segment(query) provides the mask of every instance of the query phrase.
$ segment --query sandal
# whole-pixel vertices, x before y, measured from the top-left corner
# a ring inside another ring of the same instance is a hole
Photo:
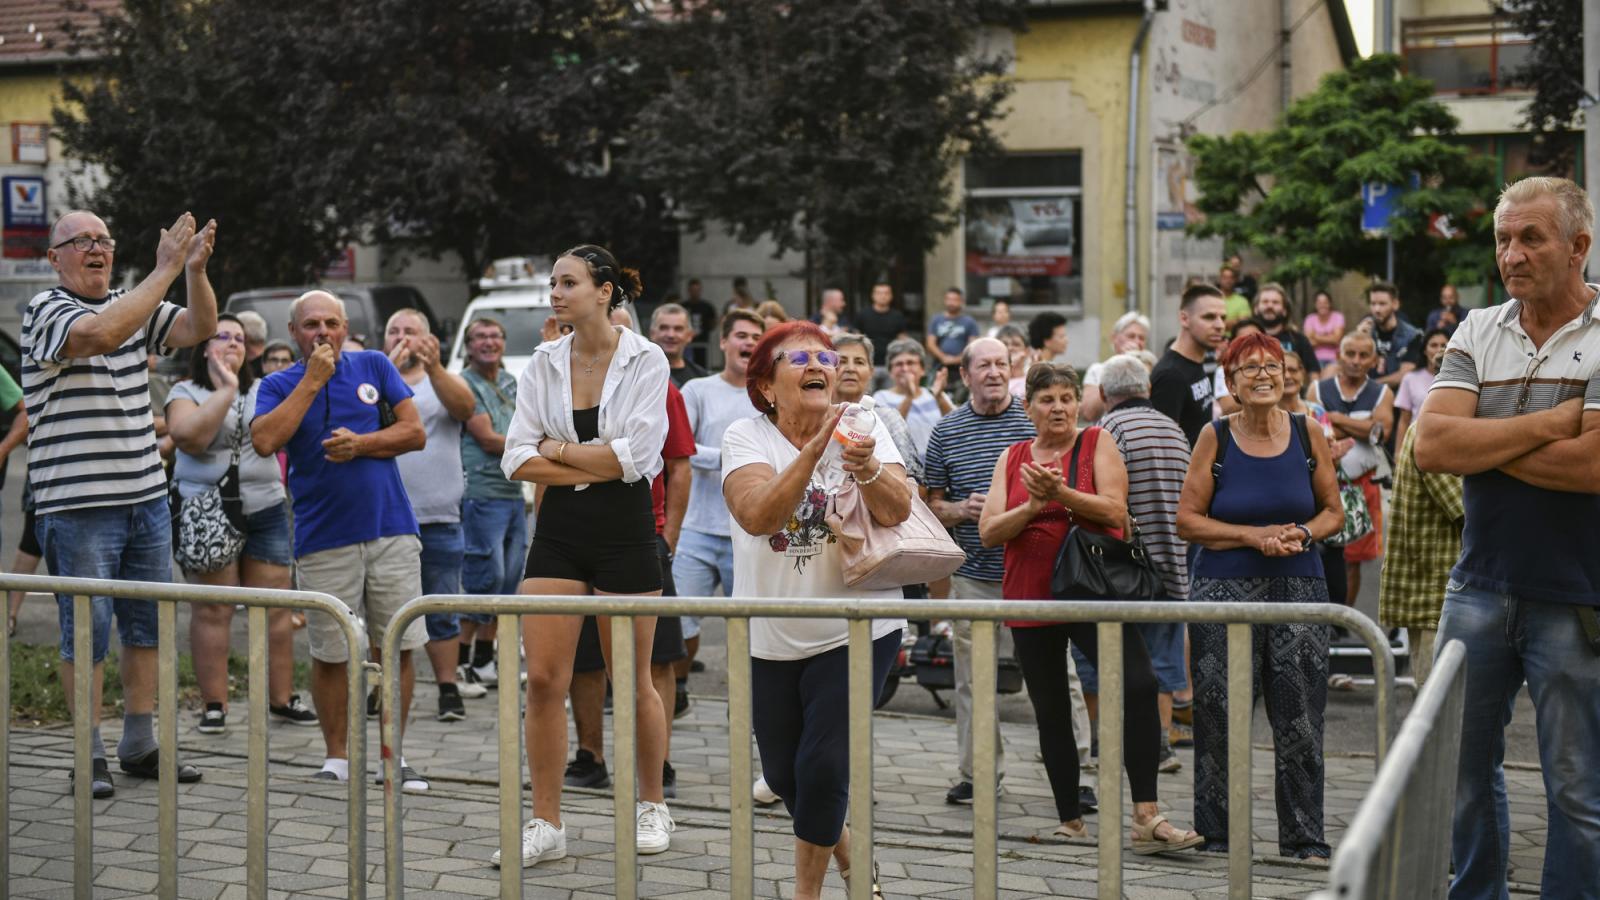
[[[1172,827],[1168,836],[1164,838],[1156,834],[1161,824],[1171,824],[1164,815],[1159,815],[1144,825],[1133,823],[1131,849],[1136,855],[1149,855],[1187,850],[1202,844],[1206,839],[1193,831],[1184,832]]]
[[[874,859],[873,866],[873,875],[871,897],[875,900],[885,900],[885,896],[882,891],[879,881],[879,874],[878,863]],[[840,876],[846,883],[847,891],[849,886],[850,870],[842,870],[840,872]]]
[[[123,772],[135,777],[147,779],[157,779],[159,775],[159,750],[152,750],[142,756],[132,759],[119,759],[119,765]],[[202,773],[195,766],[185,763],[179,763],[176,768],[177,782],[183,784],[197,783],[202,780]]]
[[[1090,835],[1086,824],[1081,821],[1075,828],[1067,823],[1062,823],[1052,832],[1053,836],[1062,837],[1072,840],[1090,840]]]

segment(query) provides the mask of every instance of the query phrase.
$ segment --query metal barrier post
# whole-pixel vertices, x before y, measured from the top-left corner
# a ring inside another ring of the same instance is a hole
[[[268,818],[268,795],[267,778],[269,679],[268,642],[269,638],[268,611],[266,607],[252,606],[248,608],[248,658],[249,666],[248,699],[247,796],[246,828],[247,832],[247,900],[267,900]]]
[[[610,621],[613,710],[613,747],[615,759],[614,781],[615,897],[619,900],[636,900],[638,875],[636,833],[637,719],[636,646],[633,617],[612,615]],[[648,656],[643,664],[648,666]]]
[[[753,819],[753,766],[751,745],[753,707],[750,653],[750,619],[730,616],[727,620],[727,657],[730,783],[730,890],[733,897],[753,897],[754,830]]]
[[[158,758],[158,832],[159,836],[158,895],[164,898],[177,898],[177,728],[179,713],[177,702],[177,680],[176,601],[157,601],[158,617],[158,658],[156,711],[159,719]]]
[[[385,887],[387,898],[402,898],[404,894],[404,861],[402,808],[403,794],[399,771],[402,754],[402,730],[405,713],[401,706],[402,678],[400,661],[399,636],[409,624],[392,620],[385,632],[384,646],[380,650],[380,764],[383,775],[383,797],[385,844],[384,851]],[[350,714],[352,722],[364,721],[362,707],[353,705]],[[351,779],[364,778],[364,773],[358,775],[352,766]]]
[[[498,747],[500,848],[501,852],[500,893],[501,900],[522,900],[521,837],[521,804],[522,792],[521,763],[524,729],[519,718],[520,670],[518,647],[520,643],[520,620],[517,615],[497,615],[497,641],[498,659],[503,663],[509,660],[512,664],[509,681],[503,666],[498,690],[497,729]]]
[[[11,663],[10,658],[10,633],[0,638],[0,710],[4,711],[4,719],[0,719],[0,871],[10,872],[9,843],[9,748]],[[9,900],[8,878],[0,877],[0,900]]]
[[[1124,760],[1124,715],[1125,669],[1122,625],[1116,622],[1100,622],[1097,626],[1099,689],[1099,774],[1100,796],[1098,844],[1098,896],[1104,900],[1115,900],[1122,897],[1122,787]]]
[[[74,783],[74,895],[79,900],[92,900],[93,893],[92,788],[92,762],[90,742],[99,711],[95,705],[96,686],[91,683],[94,673],[92,638],[92,601],[88,595],[75,594],[73,598],[74,620]]]
[[[849,810],[851,878],[848,895],[851,900],[872,900],[873,848],[873,779],[872,716],[875,698],[872,686],[872,619],[852,618],[848,626],[848,655],[850,794]]]
[[[1227,625],[1228,783],[1229,895],[1236,900],[1247,900],[1251,895],[1253,836],[1251,721],[1254,707],[1252,625],[1231,623]]]
[[[976,899],[996,897],[998,868],[997,799],[999,781],[996,769],[998,714],[996,707],[997,670],[996,623],[991,620],[972,620],[970,626],[973,709],[972,722],[974,802],[973,811],[973,848],[974,862],[973,895]]]

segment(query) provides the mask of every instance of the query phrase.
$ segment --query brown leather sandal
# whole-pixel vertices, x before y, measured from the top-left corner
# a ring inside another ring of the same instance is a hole
[[[1149,855],[1176,852],[1191,849],[1203,843],[1205,839],[1200,835],[1192,831],[1180,831],[1173,825],[1171,835],[1165,838],[1158,836],[1157,831],[1162,824],[1171,824],[1164,815],[1158,815],[1143,826],[1135,822],[1132,831],[1131,849],[1137,855]]]

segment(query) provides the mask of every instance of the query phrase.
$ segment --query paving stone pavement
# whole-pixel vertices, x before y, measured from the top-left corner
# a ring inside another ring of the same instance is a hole
[[[404,756],[433,782],[429,793],[404,796],[407,897],[420,898],[497,896],[499,872],[487,863],[498,846],[494,699],[468,701],[468,720],[441,724],[431,717],[437,697],[431,685],[420,685]],[[949,721],[881,713],[875,720],[876,846],[887,896],[955,898],[971,896],[971,809],[945,805],[944,793],[954,777],[955,739]],[[639,897],[729,897],[728,765],[726,703],[697,697],[689,715],[674,722],[672,760],[678,775],[678,800],[669,802],[677,825],[670,852],[641,859]],[[274,898],[344,897],[348,849],[344,787],[309,779],[323,761],[318,729],[273,724],[270,732],[269,895]],[[245,896],[245,722],[239,721],[223,736],[199,735],[187,711],[179,728],[184,758],[205,770],[204,782],[179,787],[179,896],[212,900]],[[72,888],[72,799],[70,793],[70,730],[12,728],[9,862],[4,869],[12,897],[68,897]],[[1007,774],[999,804],[1001,897],[1096,896],[1095,847],[1047,839],[1056,822],[1032,726],[1006,724]],[[119,776],[115,799],[95,802],[96,897],[148,896],[156,889],[157,845],[155,783]],[[568,789],[564,804],[570,856],[523,872],[524,897],[578,900],[612,896],[612,825],[609,793]],[[1325,884],[1326,865],[1277,859],[1271,752],[1259,746],[1254,754],[1255,896],[1303,896]],[[1226,858],[1212,854],[1151,858],[1125,856],[1124,891],[1132,898],[1226,897]],[[1539,771],[1508,766],[1515,890],[1535,894],[1545,840],[1545,799]],[[792,898],[792,837],[780,808],[757,811],[755,865],[757,897]],[[1327,836],[1336,845],[1373,775],[1371,757],[1335,756],[1327,759]],[[1192,823],[1192,755],[1180,749],[1184,770],[1160,778],[1163,808],[1182,827]],[[368,896],[383,896],[381,789],[368,791]],[[843,898],[843,881],[829,874],[828,896]],[[369,724],[370,757],[379,758],[376,721]],[[119,723],[105,722],[106,746],[114,748]]]

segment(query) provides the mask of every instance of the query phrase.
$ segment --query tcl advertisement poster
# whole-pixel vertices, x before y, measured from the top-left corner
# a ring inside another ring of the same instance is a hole
[[[1072,273],[1073,217],[1073,199],[1062,196],[1045,197],[969,198],[965,232],[968,275],[987,277],[1067,276]]]

